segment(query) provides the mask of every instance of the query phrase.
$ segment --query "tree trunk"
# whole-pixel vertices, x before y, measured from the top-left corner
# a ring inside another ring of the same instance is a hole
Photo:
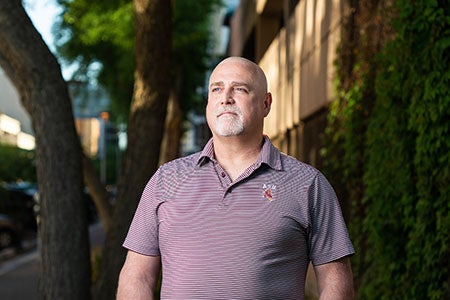
[[[82,159],[83,163],[83,174],[84,182],[88,189],[94,203],[101,222],[104,230],[108,231],[111,225],[112,221],[112,214],[113,208],[109,201],[109,196],[107,191],[100,179],[100,177],[91,161],[84,153]]]
[[[163,140],[161,145],[161,149],[159,163],[161,165],[166,162],[170,161],[180,156],[180,150],[182,131],[181,127],[183,118],[183,114],[180,107],[177,93],[172,90],[171,94],[170,94],[165,125]]]
[[[21,1],[15,1],[0,1],[0,64],[17,89],[21,97],[22,103],[30,115],[32,120],[36,141],[37,172],[42,222],[39,229],[41,261],[42,265],[39,276],[39,291],[41,299],[90,299],[90,262],[88,230],[85,202],[82,196],[81,148],[75,128],[68,90],[60,71],[60,67],[29,19],[21,5]]]
[[[128,145],[124,158],[122,172],[118,185],[118,191],[112,224],[110,229],[107,233],[105,244],[103,249],[100,270],[100,274],[95,291],[95,299],[114,299],[118,281],[118,277],[125,258],[126,252],[122,245],[141,195],[143,188],[158,166],[160,148],[164,127],[164,123],[170,86],[171,19],[171,1],[163,0],[134,0],[134,7],[136,37],[135,58],[136,62],[134,94],[131,105],[128,129]]]

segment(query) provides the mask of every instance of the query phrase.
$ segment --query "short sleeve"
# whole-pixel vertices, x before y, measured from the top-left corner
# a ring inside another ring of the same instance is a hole
[[[129,250],[145,255],[154,256],[159,256],[160,254],[158,243],[158,218],[157,214],[158,202],[157,192],[156,194],[159,171],[159,169],[152,177],[147,184],[143,192],[125,240],[123,246]]]
[[[310,209],[310,214],[311,226],[308,239],[309,245],[309,253],[311,261],[315,265],[325,264],[346,256],[354,254],[354,249],[348,234],[347,229],[337,197],[333,189],[325,177],[319,172],[312,182],[308,192],[308,198]]]

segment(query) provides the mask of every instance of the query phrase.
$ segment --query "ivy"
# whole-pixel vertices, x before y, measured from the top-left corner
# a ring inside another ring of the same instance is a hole
[[[354,13],[344,25],[343,39],[339,49],[340,58],[337,63],[339,77],[336,85],[337,99],[330,107],[326,146],[322,151],[327,161],[326,171],[337,187],[341,197],[348,208],[349,228],[357,253],[353,260],[358,295],[360,299],[448,299],[450,294],[450,191],[450,5],[448,1],[420,0],[416,1],[399,0],[388,3],[379,1],[349,1]],[[373,28],[377,28],[378,36],[373,35]],[[358,34],[348,35],[349,30]],[[378,42],[370,44],[377,37]]]

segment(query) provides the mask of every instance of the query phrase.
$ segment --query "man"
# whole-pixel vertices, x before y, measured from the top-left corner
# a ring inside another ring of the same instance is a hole
[[[313,262],[321,299],[353,299],[352,273],[348,257],[354,253],[334,191],[322,174],[315,169],[279,152],[263,134],[263,121],[270,111],[272,100],[263,71],[254,63],[240,57],[230,57],[218,64],[210,78],[206,117],[213,136],[202,152],[167,163],[158,170],[146,186],[124,245],[129,250],[119,280],[118,299],[148,299],[152,297],[161,266],[163,274],[161,293],[162,299],[303,299],[306,272],[309,262]]]

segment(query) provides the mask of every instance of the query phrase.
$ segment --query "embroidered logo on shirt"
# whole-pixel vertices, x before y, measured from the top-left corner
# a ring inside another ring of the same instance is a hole
[[[276,189],[276,185],[270,184],[263,184],[263,197],[267,199],[269,201],[273,201],[273,193]]]

